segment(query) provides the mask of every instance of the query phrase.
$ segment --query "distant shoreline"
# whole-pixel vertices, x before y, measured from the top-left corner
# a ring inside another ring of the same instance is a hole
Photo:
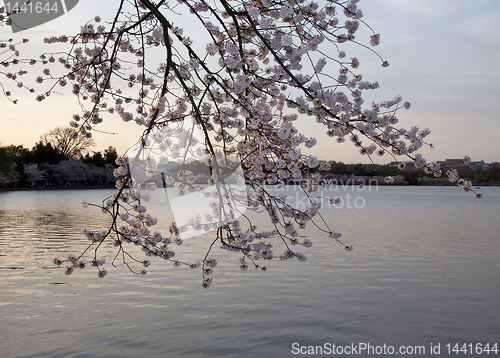
[[[0,192],[3,191],[35,191],[56,190],[81,190],[104,189],[116,189],[115,185],[91,185],[87,186],[83,185],[81,186],[57,186],[35,187],[3,187],[5,188],[0,187]]]
[[[37,191],[60,190],[91,190],[98,189],[96,190],[109,189],[117,189],[114,185],[84,185],[80,186],[62,186],[30,187],[0,187],[0,192],[17,191]],[[444,183],[423,183],[418,185],[400,184],[373,184],[373,186],[378,186],[378,185],[386,187],[395,186],[429,186],[442,187],[457,186],[457,183],[442,184]],[[484,184],[474,183],[472,190],[476,187],[499,187],[500,183],[492,183]],[[363,186],[367,187],[371,186],[368,182],[363,185],[360,185],[349,183],[345,185],[354,186]],[[296,186],[299,184],[293,184],[284,184],[287,186]],[[340,182],[339,185],[343,185]]]

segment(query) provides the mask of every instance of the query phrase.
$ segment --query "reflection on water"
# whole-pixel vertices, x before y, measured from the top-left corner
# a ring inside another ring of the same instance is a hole
[[[292,342],[308,345],[364,343],[395,345],[423,345],[429,347],[431,343],[495,342],[498,338],[500,288],[497,283],[500,272],[498,224],[496,220],[500,207],[500,189],[485,187],[483,200],[476,200],[454,188],[424,187],[382,187],[375,190],[350,193],[364,198],[364,209],[325,210],[324,216],[334,229],[342,231],[346,242],[354,244],[355,250],[349,253],[311,229],[314,246],[303,251],[309,256],[306,262],[270,262],[268,272],[239,271],[237,261],[238,255],[221,252],[212,287],[203,291],[199,272],[174,267],[160,259],[154,262],[146,276],[133,275],[121,264],[116,270],[107,264],[108,276],[100,280],[91,268],[79,270],[69,277],[51,263],[53,256],[80,251],[88,244],[80,233],[83,227],[104,227],[107,218],[97,210],[81,208],[81,201],[98,202],[113,192],[108,190],[80,191],[0,192],[0,350],[2,357],[165,357],[176,356],[199,357],[290,357]],[[201,259],[211,238],[206,235],[185,242],[176,252],[193,260]],[[151,209],[161,219],[169,215],[164,207],[158,206]],[[107,251],[109,263],[113,253],[110,247]]]

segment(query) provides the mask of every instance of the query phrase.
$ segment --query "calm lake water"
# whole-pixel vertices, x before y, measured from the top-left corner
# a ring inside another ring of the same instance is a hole
[[[344,207],[323,210],[325,220],[337,231],[341,231],[344,242],[355,245],[351,253],[314,230],[309,231],[314,247],[301,250],[309,257],[306,262],[272,260],[267,262],[268,272],[241,271],[238,266],[239,255],[215,248],[212,256],[219,258],[210,289],[201,288],[201,273],[185,268],[176,268],[161,259],[154,260],[146,276],[131,274],[124,265],[110,266],[114,251],[108,250],[106,278],[99,278],[91,267],[68,276],[51,262],[54,256],[64,257],[68,252],[79,253],[88,243],[81,233],[82,228],[104,228],[105,218],[99,211],[81,207],[81,201],[99,202],[114,191],[93,190],[0,192],[0,354],[2,358],[27,357],[293,357],[292,344],[315,346],[331,343],[340,346],[363,343],[375,346],[424,346],[427,351],[419,356],[430,356],[430,346],[441,345],[441,354],[446,355],[446,343],[500,343],[500,188],[482,187],[483,199],[479,200],[455,187],[349,187],[324,195],[344,197]],[[200,236],[187,241],[176,250],[178,259],[202,260],[211,236]],[[158,203],[151,210],[159,216],[159,229],[168,227],[168,212]],[[301,199],[292,186],[286,191],[293,201]],[[347,194],[352,198],[349,209]],[[458,356],[477,356],[462,353]]]

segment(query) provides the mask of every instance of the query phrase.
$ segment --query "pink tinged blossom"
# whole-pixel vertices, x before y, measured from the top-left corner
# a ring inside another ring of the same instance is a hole
[[[346,84],[348,79],[347,75],[343,74],[340,74],[338,77],[338,82],[341,84]]]
[[[342,199],[339,197],[331,197],[333,198],[329,198],[329,204],[338,204],[340,203]]]
[[[234,43],[231,42],[226,45],[226,52],[231,55],[235,55],[238,54],[239,50],[239,46]]]
[[[450,170],[449,169],[446,173],[448,177],[450,182],[457,182],[459,178],[458,174],[455,168]]]
[[[370,37],[370,45],[372,46],[376,46],[380,44],[380,34],[376,34],[371,36]]]
[[[335,239],[340,239],[340,238],[342,234],[339,232],[332,231],[331,233],[330,231],[329,237]]]
[[[288,18],[292,17],[292,16],[294,12],[293,7],[290,6],[286,4],[284,4],[281,9],[280,11],[280,15],[284,18]]]
[[[206,47],[206,51],[207,51],[209,55],[213,56],[217,53],[219,49],[217,45],[213,43],[208,43]]]
[[[217,261],[213,258],[208,258],[204,261],[204,265],[209,267],[213,267],[212,268],[217,266]]]
[[[288,47],[286,46],[291,46],[293,43],[293,38],[290,36],[286,35],[281,38],[281,42],[283,46]]]
[[[255,7],[252,7],[248,9],[248,11],[249,15],[254,19],[258,19],[260,16],[260,11],[259,9]]]
[[[302,243],[303,246],[308,247],[306,248],[312,247],[313,244],[311,240],[307,239],[304,239]]]
[[[77,261],[77,259],[75,255],[71,254],[69,255],[68,256],[68,261],[72,263],[74,265],[76,265]]]
[[[204,288],[208,288],[212,282],[213,281],[212,278],[208,277],[204,278],[204,279],[202,283],[202,287]]]
[[[312,241],[299,239],[298,231],[305,228],[319,212],[321,202],[311,203],[302,211],[284,204],[286,195],[270,195],[264,188],[264,183],[274,185],[279,191],[290,177],[300,181],[306,173],[303,188],[306,192],[316,192],[321,184],[319,174],[308,170],[320,166],[321,170],[329,170],[308,153],[301,155],[300,144],[311,149],[317,141],[300,133],[291,123],[301,117],[309,116],[313,122],[326,125],[326,133],[340,143],[348,136],[363,155],[378,154],[411,155],[416,165],[437,176],[442,175],[438,163],[427,163],[422,156],[413,154],[424,144],[423,139],[430,131],[413,127],[409,130],[392,128],[397,122],[396,111],[411,106],[400,97],[363,107],[366,90],[377,90],[379,83],[364,81],[360,74],[352,73],[351,69],[360,67],[358,59],[351,54],[347,57],[342,43],[356,40],[354,34],[365,23],[359,20],[363,15],[355,0],[336,2],[341,9],[338,14],[334,6],[311,3],[280,3],[264,0],[254,3],[241,3],[235,20],[229,13],[202,2],[193,3],[193,12],[199,14],[212,10],[226,20],[227,27],[220,28],[206,20],[204,26],[211,39],[202,53],[196,54],[191,42],[178,27],[169,28],[170,37],[165,37],[162,28],[147,20],[150,25],[143,37],[148,46],[141,46],[140,38],[126,34],[117,45],[117,57],[108,61],[109,51],[104,27],[89,23],[83,27],[79,36],[71,40],[66,37],[45,39],[45,43],[72,42],[74,50],[59,62],[70,73],[52,79],[54,84],[65,85],[71,80],[74,94],[83,101],[90,100],[94,109],[70,122],[75,129],[74,138],[91,136],[89,125],[101,123],[100,112],[116,113],[126,122],[134,122],[153,131],[167,123],[162,129],[168,138],[145,136],[146,152],[156,144],[163,158],[144,160],[145,176],[157,174],[159,168],[182,157],[189,136],[182,124],[195,112],[206,125],[206,137],[199,140],[204,144],[213,138],[218,141],[216,158],[218,167],[225,152],[245,158],[243,186],[247,179],[252,190],[243,196],[249,210],[268,211],[277,230],[261,231],[249,223],[248,228],[235,222],[227,225],[227,236],[233,245],[224,248],[243,255],[238,264],[243,271],[248,268],[247,259],[274,259],[271,238],[284,239],[286,248],[279,258],[285,260],[295,257],[300,261],[307,259],[304,254],[289,250],[287,245],[311,247]],[[145,212],[149,194],[144,191],[145,183],[133,188],[135,178],[129,178],[128,158],[118,158],[115,172],[119,193],[99,205],[105,213],[121,218],[118,229],[109,226],[107,230],[84,230],[85,237],[93,243],[101,242],[108,234],[117,247],[125,251],[125,244],[135,244],[149,257],[164,258],[176,266],[201,267],[204,288],[209,287],[212,281],[208,276],[218,264],[214,258],[191,264],[171,259],[176,254],[168,248],[183,242],[180,236],[188,230],[185,222],[171,225],[167,237],[149,230],[158,220]],[[166,174],[164,180],[183,196],[197,191],[212,201],[206,224],[196,217],[188,224],[198,231],[212,230],[221,206],[209,190],[197,188],[194,175],[179,176]],[[171,68],[165,79],[171,88],[181,89],[169,100],[158,91],[161,81],[146,77],[145,73],[158,73],[158,80],[167,70],[165,63],[150,65],[148,49],[165,43],[173,47],[175,70]],[[103,88],[91,78],[101,78],[111,68],[117,76],[123,64],[118,58],[127,52],[134,56],[141,73],[123,73],[123,93],[115,83],[121,80],[115,77],[104,91],[110,102],[97,96]],[[325,72],[326,59],[311,53],[334,43],[340,60],[331,59]],[[203,179],[211,185],[222,182],[214,169],[214,158],[203,160],[212,170]],[[353,246],[339,242],[340,233],[331,231],[326,224],[320,228],[349,252]],[[70,263],[67,274],[85,264],[74,255],[67,258]],[[104,260],[94,258],[90,263],[98,268],[99,276],[105,276]],[[43,83],[53,76],[47,68],[35,81]],[[380,35],[375,33],[368,39],[371,46],[379,45]],[[464,190],[470,190],[471,183],[461,179],[458,183]],[[460,179],[455,171],[448,171],[448,178],[454,182]],[[55,57],[47,55],[40,58],[43,63],[55,62]],[[230,25],[230,21],[242,22],[247,30]],[[327,198],[329,204],[341,204],[341,198]],[[22,88],[20,83],[15,73],[6,75]],[[134,260],[138,264],[148,268],[150,260]],[[243,37],[243,49],[238,40],[238,31]],[[216,56],[218,61],[206,60],[207,55]],[[207,153],[193,150],[202,159]],[[64,261],[54,258],[54,263],[59,265]],[[37,100],[42,100],[49,95],[43,93]],[[253,265],[264,271],[266,266]],[[124,18],[124,26],[132,18]],[[9,49],[17,51],[12,43]],[[188,87],[182,92],[184,82]],[[176,51],[177,45],[184,51]],[[343,86],[347,95],[341,92]]]
[[[306,254],[305,256],[304,254],[299,252],[295,252],[295,256],[298,260],[299,261],[303,262],[307,260]]]
[[[98,258],[100,259],[93,258],[91,262],[92,266],[96,267],[104,265],[105,261],[105,259],[103,258]]]

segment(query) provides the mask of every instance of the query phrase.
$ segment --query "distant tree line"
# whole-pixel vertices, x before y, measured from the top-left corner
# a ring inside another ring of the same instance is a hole
[[[422,178],[434,178],[433,174],[427,174],[423,169],[419,169],[412,167],[408,167],[402,170],[395,166],[390,165],[368,164],[347,164],[342,162],[330,161],[329,163],[331,167],[328,173],[338,175],[366,176],[369,177],[403,176],[405,181],[412,185],[418,185]],[[490,183],[498,183],[500,180],[500,166],[488,166],[484,168],[478,167],[476,168],[471,164],[456,167],[458,174],[462,178],[477,182]],[[446,181],[448,179],[439,179]]]
[[[481,167],[475,168],[469,165],[470,166],[464,166],[457,168],[457,171],[460,176],[464,178],[468,178],[475,181],[479,183],[496,183],[500,182],[500,165],[492,165],[482,168]]]
[[[328,177],[327,174],[344,177],[348,176],[359,177],[377,177],[382,179],[389,176],[402,178],[401,181],[411,185],[418,185],[421,178],[427,175],[423,169],[409,168],[402,170],[396,166],[376,164],[347,163],[334,161],[330,161],[326,162],[330,165],[330,170],[320,172]],[[312,173],[319,171],[318,167],[307,170]]]
[[[56,186],[95,185],[112,184],[115,179],[113,175],[117,153],[116,149],[111,146],[102,151],[89,151],[94,144],[94,140],[83,135],[72,136],[73,130],[69,128],[62,128],[58,127],[41,136],[39,141],[31,149],[25,148],[21,145],[0,146],[0,187],[11,186]],[[341,162],[329,161],[330,169],[321,173],[345,176],[364,177],[403,177],[405,182],[411,185],[417,185],[421,183],[423,178],[433,178],[432,174],[426,174],[423,169],[409,168],[402,170],[395,166],[389,165],[359,164],[348,164]],[[458,173],[461,177],[480,183],[496,183],[500,181],[500,166],[491,166],[484,168],[476,168],[472,165],[464,165],[457,168]],[[200,180],[204,178],[209,178],[206,165],[201,162],[194,162],[179,168],[192,171],[195,176],[200,176]],[[317,172],[318,168],[308,169],[311,173]]]
[[[94,144],[93,140],[82,135],[72,136],[72,129],[58,127],[41,136],[40,140],[30,149],[20,145],[0,146],[0,187],[11,186],[21,187],[30,186],[64,186],[112,184],[115,180],[113,173],[117,152],[115,148],[111,146],[101,152],[97,151],[90,153],[90,149]]]
[[[435,181],[437,183],[450,184],[448,178],[438,179],[432,174],[427,174],[424,169],[419,169],[412,166],[404,169],[399,169],[398,166],[386,164],[369,164],[353,163],[349,164],[339,161],[327,161],[331,168],[328,170],[320,170],[319,166],[315,168],[305,168],[303,172],[310,173],[320,172],[324,177],[328,174],[332,174],[336,176],[371,177],[378,177],[382,180],[388,176],[403,178],[399,181],[404,182],[410,185],[418,185],[424,183],[431,183]],[[462,178],[476,182],[487,183],[496,183],[500,182],[500,166],[489,166],[485,168],[475,167],[471,164],[464,165],[455,167]],[[186,165],[181,165],[176,169],[183,169],[191,171],[196,176],[200,177],[208,173],[206,165],[201,162],[193,162]],[[197,182],[201,182],[204,180],[198,179]],[[262,171],[266,172],[265,167]]]

